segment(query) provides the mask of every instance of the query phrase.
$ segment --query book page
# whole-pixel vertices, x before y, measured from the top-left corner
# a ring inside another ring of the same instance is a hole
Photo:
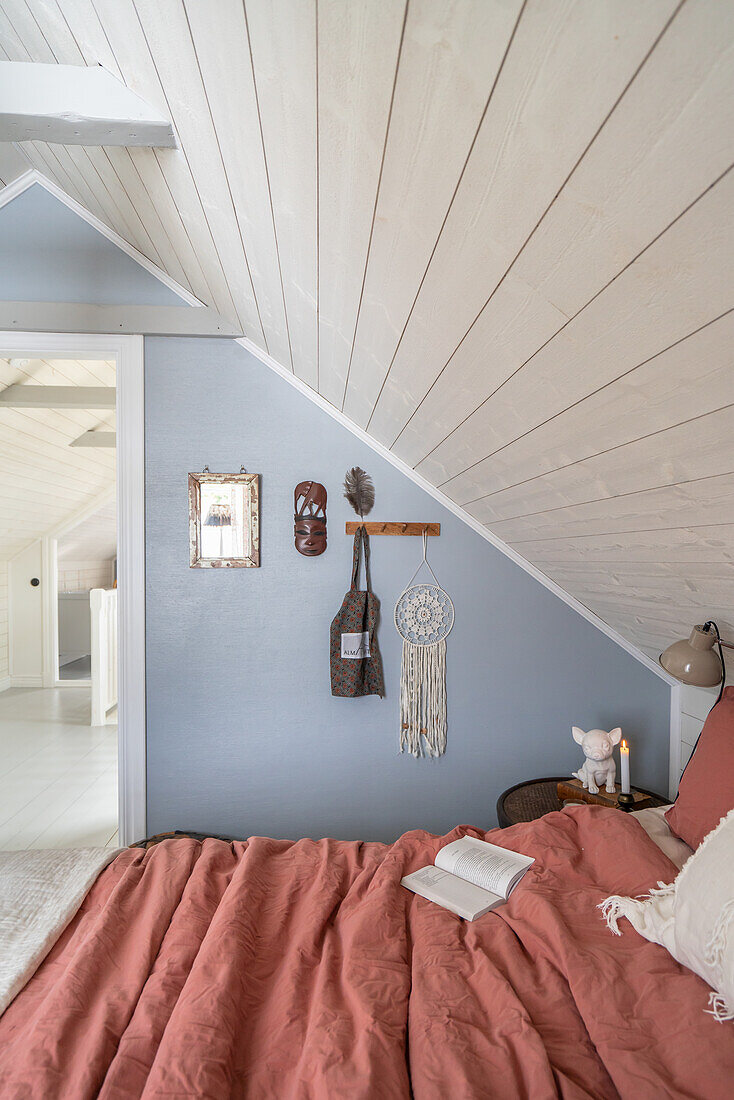
[[[473,920],[482,915],[503,902],[503,898],[432,865],[429,865],[401,879],[402,885],[430,901],[434,902],[468,920]]]
[[[535,861],[531,858],[499,847],[472,837],[467,836],[455,841],[440,850],[435,859],[436,866],[477,886],[506,898],[530,865]]]

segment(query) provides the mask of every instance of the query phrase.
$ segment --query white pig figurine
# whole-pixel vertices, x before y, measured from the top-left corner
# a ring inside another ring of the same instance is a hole
[[[613,755],[614,746],[618,744],[621,738],[622,729],[618,727],[608,732],[596,728],[587,732],[577,727],[572,727],[573,739],[581,745],[586,759],[580,769],[572,774],[581,781],[590,794],[598,794],[600,784],[605,784],[606,793],[615,793],[616,766]]]

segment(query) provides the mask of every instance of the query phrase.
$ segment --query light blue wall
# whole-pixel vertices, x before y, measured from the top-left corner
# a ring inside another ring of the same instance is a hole
[[[524,778],[566,773],[582,759],[570,735],[571,726],[622,726],[632,745],[634,780],[662,792],[667,784],[669,697],[667,686],[363,444],[233,342],[158,338],[146,340],[148,800],[148,832],[180,828],[226,833],[388,839],[416,826],[442,833],[458,823],[494,824],[497,794]],[[328,627],[350,582],[351,542],[342,532],[350,512],[340,493],[344,471],[357,463],[372,473],[376,487],[375,519],[441,521],[442,536],[430,542],[430,561],[455,604],[457,622],[448,642],[449,739],[447,755],[436,762],[397,754],[400,644],[392,622],[393,604],[420,559],[420,539],[373,539],[373,581],[383,609],[380,633],[387,698],[335,699],[329,694]],[[214,471],[237,471],[241,464],[262,475],[262,568],[227,571],[191,570],[188,565],[187,473],[208,466]],[[304,478],[323,482],[329,491],[327,552],[317,559],[304,559],[292,546],[293,487]]]
[[[182,299],[41,186],[35,184],[0,209],[0,299],[14,301],[39,301],[78,302],[105,305],[125,305],[138,304],[184,306]]]

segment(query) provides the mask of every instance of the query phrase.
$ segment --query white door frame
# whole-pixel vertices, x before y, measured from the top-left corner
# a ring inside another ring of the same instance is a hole
[[[146,705],[145,682],[145,503],[144,402],[144,342],[142,336],[16,332],[0,331],[0,356],[9,357],[112,359],[116,360],[117,412],[117,478],[119,667],[118,672],[119,697],[118,710],[119,837],[121,845],[127,845],[146,836]],[[49,626],[53,612],[49,605],[56,582],[44,590],[45,619]],[[44,675],[53,665],[53,642],[46,640],[44,650]],[[47,577],[52,571],[52,546],[49,537],[44,555]]]

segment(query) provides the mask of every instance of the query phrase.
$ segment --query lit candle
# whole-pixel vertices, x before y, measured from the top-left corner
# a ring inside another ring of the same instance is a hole
[[[621,773],[620,777],[621,781],[621,793],[626,794],[630,794],[630,778],[629,749],[626,740],[622,740],[620,747],[620,751]]]

